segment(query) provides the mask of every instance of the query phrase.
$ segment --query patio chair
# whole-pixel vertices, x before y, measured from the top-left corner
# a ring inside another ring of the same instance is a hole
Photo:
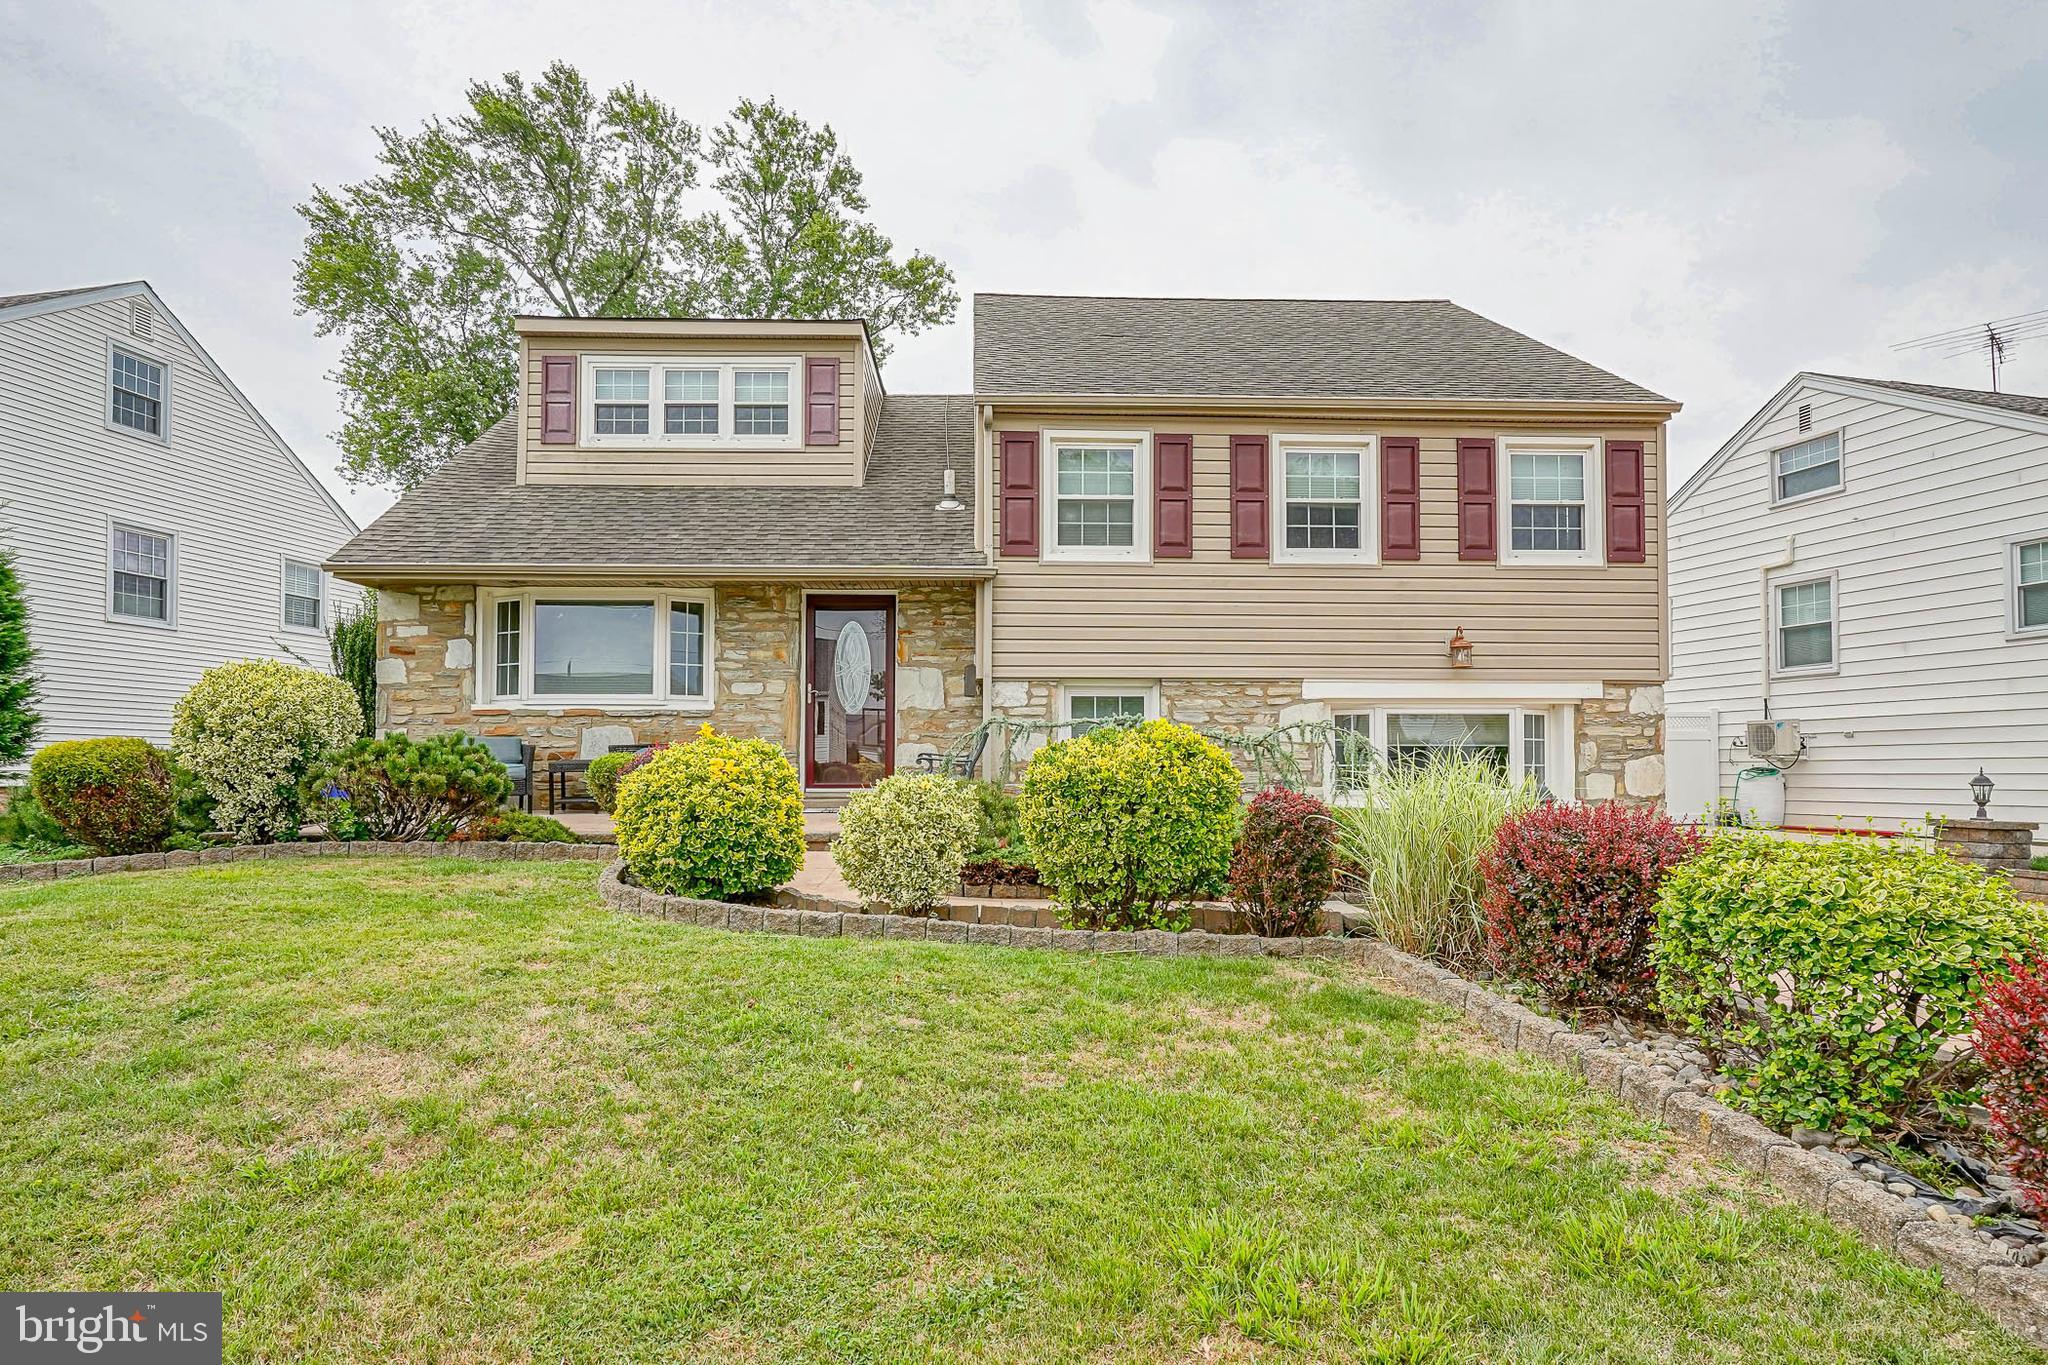
[[[505,767],[513,783],[513,799],[527,813],[533,813],[533,800],[534,746],[515,736],[484,736],[479,740]]]
[[[918,767],[925,772],[946,772],[963,779],[971,779],[977,771],[988,742],[988,733],[983,729],[969,753],[948,759],[948,754],[934,752],[919,754],[916,760]]]

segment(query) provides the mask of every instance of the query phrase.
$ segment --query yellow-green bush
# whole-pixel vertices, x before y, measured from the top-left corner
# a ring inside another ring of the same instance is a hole
[[[805,849],[800,785],[795,770],[778,746],[760,739],[738,739],[717,733],[706,723],[692,742],[663,748],[620,781],[615,800],[615,831],[621,856],[638,885],[664,893],[712,899],[755,897],[787,881],[801,865]]]
[[[980,807],[974,788],[966,782],[938,773],[897,774],[852,796],[841,814],[841,832],[831,849],[850,886],[866,900],[898,909],[923,909],[958,886],[961,869],[980,832]]]
[[[138,737],[116,737],[65,741],[44,746],[32,759],[30,770],[35,799],[71,841],[106,856],[156,850],[174,829],[175,813],[171,767],[164,753]]]
[[[1126,929],[1185,927],[1187,903],[1222,892],[1243,814],[1240,775],[1224,750],[1187,726],[1155,720],[1135,726],[1104,726],[1040,749],[1027,767],[1019,803],[1019,820],[1044,883],[1054,888],[1061,918],[1072,927]]]
[[[270,659],[226,663],[207,671],[173,710],[173,753],[215,801],[214,822],[243,843],[295,838],[303,819],[302,783],[315,763],[352,742],[362,731],[362,716],[355,693],[341,678]]]
[[[1698,856],[1672,870],[1662,883],[1652,952],[1662,1010],[1695,1034],[1738,1083],[1736,1100],[1773,1123],[1860,1131],[1906,1124],[1933,1111],[1955,1111],[1970,1098],[1969,1078],[1936,1056],[1942,1045],[1965,1031],[1985,973],[2048,942],[2048,909],[2018,899],[2006,878],[1987,876],[1941,852],[1886,839],[1848,837],[1799,843],[1751,833],[1723,832]]]

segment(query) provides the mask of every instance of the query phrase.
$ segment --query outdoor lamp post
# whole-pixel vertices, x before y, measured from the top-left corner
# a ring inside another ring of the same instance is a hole
[[[1988,820],[1988,804],[1994,785],[1981,766],[1979,773],[1969,781],[1969,788],[1976,803],[1975,820]]]

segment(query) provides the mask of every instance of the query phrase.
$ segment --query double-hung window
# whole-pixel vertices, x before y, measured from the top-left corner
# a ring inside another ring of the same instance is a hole
[[[113,618],[162,625],[172,625],[175,619],[175,539],[171,535],[115,523],[110,530],[109,550],[108,613]]]
[[[803,363],[800,357],[745,359],[644,356],[583,357],[582,443],[594,446],[623,446],[637,449],[729,447],[778,449],[801,447],[802,434],[792,415],[793,395]]]
[[[1774,488],[1773,501],[1781,503],[1836,490],[1842,487],[1841,437],[1840,432],[1829,432],[1774,451],[1772,455]]]
[[[711,703],[712,611],[710,597],[697,594],[653,594],[576,592],[564,590],[501,594],[491,604],[490,658],[478,676],[488,680],[484,704],[547,706],[578,705],[704,708]]]
[[[1777,584],[1774,588],[1775,618],[1775,662],[1778,673],[1833,670],[1837,661],[1837,616],[1835,608],[1835,580],[1830,576]]]
[[[165,440],[165,411],[168,395],[168,372],[164,364],[118,345],[109,349],[109,385],[107,419],[110,424],[156,440]]]
[[[1278,437],[1274,438],[1276,481],[1280,495],[1275,501],[1274,556],[1275,562],[1371,562],[1376,556],[1373,491],[1378,483],[1371,437]]]
[[[1552,758],[1552,727],[1548,710],[1541,707],[1512,707],[1494,711],[1434,711],[1416,707],[1335,714],[1334,789],[1339,796],[1360,789],[1375,763],[1398,767],[1423,765],[1439,754],[1460,754],[1488,765],[1510,784],[1530,783],[1543,795],[1553,794],[1553,775],[1569,777]]]
[[[281,620],[284,627],[317,631],[323,629],[324,579],[318,565],[286,559],[283,564]]]
[[[2048,632],[2048,538],[2017,542],[2012,547],[2013,605],[2013,629],[2015,633]]]
[[[1063,689],[1065,716],[1071,734],[1078,736],[1105,724],[1141,722],[1156,715],[1155,694],[1151,688],[1107,685],[1081,687],[1069,685]]]
[[[1047,433],[1046,460],[1050,475],[1045,511],[1044,558],[1090,562],[1144,561],[1150,554],[1150,437],[1142,434],[1102,435]]]
[[[1501,480],[1507,532],[1502,554],[1505,561],[1567,564],[1600,562],[1600,476],[1597,442],[1581,438],[1506,438],[1500,444],[1505,477]]]

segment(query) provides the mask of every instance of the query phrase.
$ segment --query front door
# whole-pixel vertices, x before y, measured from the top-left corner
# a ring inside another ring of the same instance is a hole
[[[806,650],[804,712],[806,786],[817,788],[851,788],[869,785],[889,775],[893,769],[894,731],[895,601],[885,596],[816,595],[807,598],[805,613]]]

